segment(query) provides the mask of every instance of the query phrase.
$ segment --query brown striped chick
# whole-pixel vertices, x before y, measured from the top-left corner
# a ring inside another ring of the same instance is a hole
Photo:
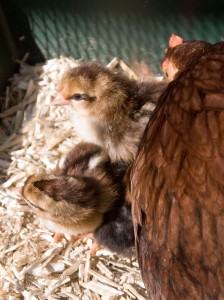
[[[91,232],[101,224],[104,214],[112,205],[117,196],[116,186],[110,176],[108,176],[103,165],[107,157],[103,152],[99,146],[85,143],[81,143],[72,150],[66,158],[62,169],[58,169],[52,174],[31,175],[26,181],[22,191],[22,196],[35,208],[35,212],[40,218],[42,225],[55,232],[74,235]]]
[[[124,186],[121,179],[127,166],[112,166],[109,159],[100,146],[88,143],[80,143],[71,151],[65,160],[64,165],[62,169],[57,169],[54,175],[45,174],[29,176],[22,190],[22,195],[26,200],[34,209],[40,220],[42,226],[56,233],[54,241],[58,241],[62,235],[78,238],[91,233],[96,240],[91,251],[94,254],[99,244],[109,248],[110,250],[122,253],[134,245],[134,236],[130,206],[124,203]]]
[[[153,79],[147,82],[138,82],[127,78],[119,74],[115,74],[106,68],[95,63],[85,63],[66,72],[58,85],[58,95],[53,102],[54,105],[69,105],[71,112],[71,121],[73,126],[82,139],[89,142],[95,143],[103,147],[107,152],[113,162],[118,161],[131,162],[134,158],[145,127],[154,108],[158,98],[166,86],[166,83]]]

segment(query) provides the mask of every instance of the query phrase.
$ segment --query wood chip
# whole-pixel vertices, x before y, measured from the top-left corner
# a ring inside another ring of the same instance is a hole
[[[26,176],[26,173],[22,172],[19,173],[14,176],[13,176],[3,184],[2,183],[1,188],[4,188],[2,189],[10,187],[12,184],[22,179]]]
[[[97,268],[110,279],[113,279],[113,274],[100,260],[97,264]]]
[[[28,274],[32,274],[36,268],[39,268],[41,271],[45,266],[47,261],[48,264],[50,258],[50,260],[61,251],[62,247],[60,246],[56,246],[58,247],[48,249],[42,256],[29,265],[25,267],[24,268],[20,273],[21,276],[23,276],[28,273]],[[42,264],[45,260],[45,263],[41,265]]]
[[[59,294],[61,295],[59,296],[64,297],[68,299],[76,300],[80,300],[81,299],[73,294],[74,293],[68,292],[64,292]]]
[[[48,297],[52,291],[58,288],[67,283],[71,280],[69,277],[64,277],[66,278],[63,278],[57,281],[57,282],[50,286],[46,289],[45,296]]]
[[[23,297],[24,295],[24,300],[27,300],[25,299],[30,300],[38,300],[38,298],[32,295],[29,291],[25,290],[23,291],[22,292]]]
[[[94,292],[98,294],[103,296],[107,296],[109,297],[119,295],[119,296],[124,294],[123,292],[118,290],[114,288],[96,281],[91,281],[87,283],[81,283],[81,285],[88,289],[89,289]]]
[[[105,283],[114,287],[119,288],[117,289],[122,289],[122,286],[121,286],[113,281],[98,273],[92,270],[90,270],[89,273],[97,280],[103,283]]]
[[[4,144],[0,146],[0,151],[4,151],[9,148],[10,148],[15,145],[20,144],[22,143],[23,139],[23,137],[22,136],[18,136],[18,137],[9,142]]]
[[[7,117],[10,116],[18,111],[18,110],[23,109],[29,104],[30,104],[36,101],[36,94],[34,94],[31,99],[28,100],[20,104],[14,106],[7,110],[2,113],[0,113],[0,118],[2,118],[2,119]]]
[[[80,261],[77,262],[73,265],[65,270],[62,275],[65,276],[70,276],[77,271],[78,271],[80,263]]]
[[[26,243],[28,242],[25,240],[11,247],[4,251],[2,251],[2,254],[4,254],[14,251],[18,248],[25,244]]]
[[[146,300],[146,298],[145,298],[136,291],[133,287],[133,286],[127,283],[124,283],[123,285],[125,289],[129,290],[138,300]]]

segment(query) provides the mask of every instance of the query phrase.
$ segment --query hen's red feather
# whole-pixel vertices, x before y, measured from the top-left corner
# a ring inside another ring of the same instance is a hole
[[[129,195],[132,201],[134,225],[139,262],[144,282],[149,293],[153,299],[224,299],[224,293],[224,44],[220,43],[212,48],[207,54],[203,55],[195,65],[186,71],[170,84],[161,97],[154,113],[147,126],[136,158],[130,170],[129,177]]]

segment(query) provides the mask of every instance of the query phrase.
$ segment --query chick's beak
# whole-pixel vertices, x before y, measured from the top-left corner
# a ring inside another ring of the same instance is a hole
[[[58,93],[58,94],[54,100],[53,100],[51,104],[55,106],[68,105],[70,104],[70,101],[65,99],[61,93]]]
[[[14,193],[20,196],[22,196],[23,188],[23,186],[19,187],[15,187],[12,189]]]

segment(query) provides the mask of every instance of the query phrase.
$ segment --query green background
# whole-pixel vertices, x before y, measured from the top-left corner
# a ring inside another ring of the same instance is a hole
[[[171,32],[182,36],[185,40],[192,39],[206,40],[213,43],[224,39],[224,1],[160,1],[131,1],[69,0],[48,0],[42,1],[32,0],[2,0],[1,7],[17,51],[16,57],[21,59],[26,52],[30,52],[29,63],[34,63],[62,55],[71,56],[77,59],[91,60],[96,59],[103,63],[107,63],[115,56],[120,58],[127,62],[133,59],[140,58],[151,64],[156,72],[160,72],[160,62],[164,54],[164,50],[167,46]],[[0,86],[4,85],[5,78],[15,69],[16,65],[12,63],[12,52],[7,41],[7,37],[1,25],[0,32],[0,42],[2,46],[0,52],[0,62],[1,66],[0,77]],[[22,41],[18,38],[22,36],[26,37]]]

